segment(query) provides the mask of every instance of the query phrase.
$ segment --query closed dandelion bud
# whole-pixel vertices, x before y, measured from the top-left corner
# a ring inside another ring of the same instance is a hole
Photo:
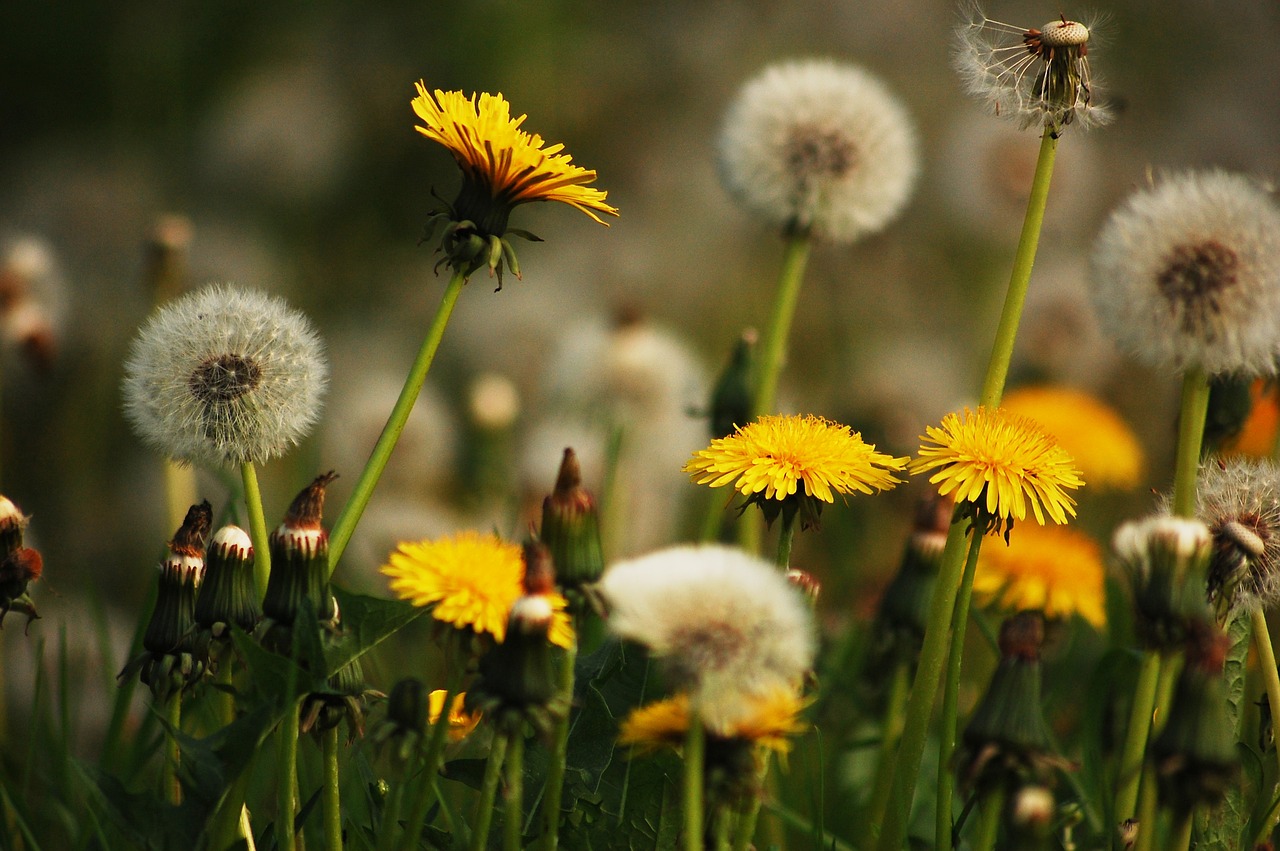
[[[143,638],[144,656],[141,660],[141,678],[151,689],[157,700],[164,700],[171,690],[178,689],[198,678],[204,669],[203,661],[196,658],[194,610],[195,596],[204,565],[201,555],[172,555],[161,567],[156,603]],[[131,672],[127,666],[125,673]]]
[[[710,429],[712,438],[723,438],[733,434],[738,425],[750,422],[754,399],[754,349],[758,336],[754,329],[747,329],[738,340],[725,369],[720,375],[712,392],[710,414]]]
[[[1209,528],[1201,521],[1156,514],[1143,520],[1126,522],[1114,533],[1113,546],[1117,559],[1129,580],[1135,611],[1135,622],[1139,639],[1147,649],[1167,653],[1181,649],[1188,618],[1206,614],[1206,604],[1200,583],[1191,578],[1203,576],[1212,551],[1212,539]]]
[[[213,536],[207,551],[205,574],[195,605],[195,619],[198,626],[213,638],[224,638],[229,625],[233,624],[243,630],[252,631],[262,616],[262,608],[255,589],[253,575],[254,552],[249,536],[238,526],[225,526]]]
[[[918,503],[913,530],[907,542],[899,568],[880,601],[876,624],[877,655],[880,659],[913,662],[920,650],[943,551],[954,508],[953,499],[931,493]]]
[[[29,520],[8,498],[0,496],[0,557],[5,556],[23,545],[23,534]]]
[[[336,603],[329,592],[328,579],[329,537],[321,522],[326,487],[338,476],[334,471],[319,476],[299,493],[291,505],[282,524],[273,531],[269,539],[272,569],[262,607],[265,618],[274,624],[290,627],[308,599],[321,623],[335,622],[338,614]]]
[[[425,683],[415,678],[406,678],[395,682],[386,702],[386,718],[376,725],[371,735],[374,745],[380,745],[390,739],[395,741],[395,756],[402,763],[407,762],[425,735],[428,715],[428,697]]]
[[[1162,801],[1179,813],[1185,813],[1202,804],[1212,806],[1220,801],[1234,782],[1239,766],[1232,721],[1228,715],[1222,674],[1229,643],[1227,636],[1206,621],[1196,621],[1189,629],[1185,663],[1178,680],[1165,726],[1151,746],[1151,755],[1156,771]]]
[[[598,516],[594,498],[581,484],[581,470],[576,455],[572,449],[566,447],[553,492],[544,499],[540,540],[549,551],[555,575],[562,587],[575,590],[598,579],[603,571],[604,563],[600,537]]]
[[[480,660],[478,679],[466,698],[466,710],[488,714],[500,730],[508,731],[527,720],[542,733],[548,732],[554,722],[567,708],[561,705],[549,638],[554,612],[549,595],[538,594],[521,597],[512,607],[504,641],[493,646]]]
[[[40,617],[27,591],[29,583],[40,578],[43,568],[42,556],[35,549],[21,546],[7,553],[0,562],[0,625],[4,617],[10,610],[16,610],[28,615],[27,627],[34,620]]]
[[[1030,851],[1052,847],[1048,844],[1053,834],[1056,804],[1052,791],[1041,784],[1031,784],[1019,788],[1013,795],[1008,808],[1006,823],[1009,847],[1017,848],[1021,851]]]
[[[345,719],[348,725],[349,742],[364,735],[365,712],[370,697],[386,697],[383,693],[368,688],[363,678],[363,666],[358,658],[341,667],[328,680],[325,689],[309,693],[303,701],[300,712],[299,732],[321,732],[335,727]],[[337,640],[333,633],[326,631],[323,635],[323,642],[330,644]]]

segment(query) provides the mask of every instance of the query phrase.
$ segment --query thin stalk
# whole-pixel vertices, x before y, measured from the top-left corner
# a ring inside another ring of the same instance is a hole
[[[447,736],[449,712],[459,691],[463,674],[463,665],[457,665],[449,676],[441,711],[431,730],[431,734],[421,761],[422,770],[420,784],[406,823],[405,832],[398,847],[402,851],[408,851],[417,845],[433,798],[437,780],[438,764]],[[495,749],[499,748],[496,741]]]
[[[1191,846],[1194,818],[1194,812],[1190,810],[1184,814],[1179,815],[1170,839],[1170,844],[1166,847],[1171,851],[1187,851]]]
[[[289,690],[290,700],[278,732],[278,772],[276,824],[277,848],[281,851],[294,851],[296,844],[294,821],[298,798],[297,749],[299,734],[299,704],[294,694],[295,686],[291,683]]]
[[[1001,315],[983,384],[980,404],[985,407],[994,407],[1000,404],[1037,251],[1056,156],[1057,138],[1047,130],[1042,137],[1028,204]]]
[[[1141,661],[1116,779],[1116,797],[1112,823],[1117,825],[1135,816],[1146,746],[1149,738],[1160,673],[1160,657],[1157,653],[1145,652]],[[1120,848],[1118,837],[1113,840],[1113,847]]]
[[[495,738],[486,764],[474,821],[476,826],[470,847],[471,851],[485,851],[493,814],[496,792],[508,743],[509,737],[503,735]]]
[[[254,573],[255,585],[259,598],[265,594],[270,573],[270,555],[268,533],[264,513],[262,498],[255,467],[252,462],[243,462],[240,467],[252,543],[254,550]]]
[[[524,744],[523,725],[518,725],[510,732],[505,761],[506,780],[504,794],[504,836],[503,847],[504,851],[520,851],[522,842],[523,806],[523,766]]]
[[[410,369],[401,392],[363,470],[330,533],[330,574],[337,565],[361,516],[369,501],[396,445],[420,392],[443,337],[444,332],[466,279],[465,273],[455,269],[420,349]]]
[[[1137,818],[1141,827],[1135,851],[1154,851],[1158,813],[1158,791],[1154,769],[1151,764],[1145,764],[1142,775],[1142,783],[1138,799]],[[1151,739],[1157,737],[1162,730],[1166,721],[1180,667],[1181,656],[1166,656],[1161,658],[1160,671],[1152,716]]]
[[[983,795],[980,804],[980,816],[970,851],[992,851],[996,846],[1004,805],[1005,793],[1002,787],[998,786]],[[937,847],[942,848],[950,847],[950,837],[948,837],[948,845]]]
[[[768,749],[757,747],[758,766],[756,794],[749,796],[745,811],[741,814],[734,834],[733,851],[748,851],[752,846],[752,841],[755,835],[760,811],[765,795],[765,787],[772,761]]]
[[[683,755],[684,763],[684,851],[703,851],[703,800],[705,745],[705,733],[699,711],[694,707],[690,710],[689,729],[686,736]]]
[[[882,826],[876,848],[880,851],[901,851],[906,838],[916,782],[920,768],[935,697],[952,637],[951,618],[962,577],[965,558],[965,523],[953,521],[939,565],[939,577],[933,597],[917,668],[904,716],[903,732],[894,766],[890,792],[884,811],[873,813],[869,824]]]
[[[1182,393],[1172,509],[1174,515],[1182,517],[1194,517],[1195,509],[1197,476],[1210,390],[1207,377],[1201,369],[1190,369],[1184,375]]]
[[[241,826],[245,809],[244,803],[252,773],[247,767],[230,786],[225,794],[217,812],[209,824],[208,833],[211,838],[211,848],[227,848],[246,835],[241,833]],[[251,833],[249,838],[252,843]]]
[[[714,828],[714,851],[729,851],[729,836],[732,824],[731,812],[728,806],[721,804],[716,807],[713,818]]]
[[[772,314],[760,351],[758,381],[752,410],[755,417],[773,412],[781,370],[786,356],[787,345],[811,246],[811,238],[807,232],[801,231],[790,235],[787,242]]]
[[[1253,639],[1258,655],[1258,668],[1263,680],[1266,693],[1274,718],[1280,710],[1280,672],[1277,668],[1276,659],[1265,614],[1258,608],[1251,612]],[[1273,808],[1268,814],[1268,820],[1263,824],[1262,835],[1270,835],[1280,817],[1280,809]],[[1280,762],[1280,748],[1276,748],[1276,757]]]
[[[343,847],[338,748],[339,729],[336,725],[324,731],[322,735],[323,780],[322,785],[322,820],[324,825],[325,847],[326,851],[342,851]]]
[[[168,801],[175,806],[182,804],[182,787],[177,775],[181,759],[181,754],[178,737],[181,727],[182,711],[181,692],[179,688],[169,695],[165,704],[166,718],[171,729],[166,733],[167,744],[163,772],[163,784]]]
[[[975,533],[970,544],[963,575],[952,619],[952,639],[947,663],[939,740],[935,835],[935,847],[941,849],[949,847],[952,835],[952,809],[954,786],[952,758],[954,753],[957,733],[957,704],[964,643],[976,567],[983,537]]]
[[[716,541],[719,537],[722,525],[723,517],[727,504],[721,490],[708,488],[706,507],[699,533],[699,541],[704,543]]]
[[[908,697],[910,682],[910,666],[905,662],[899,662],[895,666],[892,676],[882,724],[882,738],[880,743],[870,801],[866,812],[875,814],[883,812],[890,794],[893,774],[893,756],[902,732],[902,714]]]
[[[570,712],[566,709],[563,717],[558,720],[546,784],[546,794],[543,802],[545,822],[544,830],[546,838],[544,845],[545,851],[555,851],[558,845],[559,832],[570,723]],[[574,692],[575,668],[577,653],[577,641],[575,636],[561,661],[560,680],[559,686],[565,708],[571,706]],[[575,626],[581,626],[581,619],[575,619]]]
[[[789,568],[790,558],[796,527],[796,512],[789,511],[784,508],[781,518],[781,525],[779,533],[776,561],[777,566],[785,571]]]

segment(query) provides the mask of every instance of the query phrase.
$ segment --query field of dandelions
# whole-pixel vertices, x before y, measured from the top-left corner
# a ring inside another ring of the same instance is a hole
[[[307,5],[18,4],[0,34],[0,495],[0,849],[830,849],[1262,849],[1280,836],[1280,759],[1270,723],[1280,684],[1268,620],[1280,597],[1280,212],[1272,183],[1280,170],[1280,10],[1253,0],[1108,9],[917,0],[892,4],[553,2],[356,6],[323,0]]]

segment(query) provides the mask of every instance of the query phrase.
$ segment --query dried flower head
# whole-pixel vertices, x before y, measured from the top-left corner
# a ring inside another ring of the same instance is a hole
[[[954,64],[968,93],[983,102],[991,113],[1017,121],[1023,127],[1042,127],[1056,136],[1066,125],[1077,122],[1085,128],[1108,123],[1112,115],[1098,102],[1087,54],[1092,32],[1088,25],[1062,17],[1039,28],[1022,27],[991,20],[974,4],[967,9],[966,20],[956,28],[956,48],[953,55]]]
[[[265,461],[283,453],[306,435],[317,420],[327,381],[327,366],[320,341],[309,320],[277,297],[226,286],[212,286],[175,300],[153,314],[133,342],[122,385],[125,414],[144,441],[175,461],[225,465]]]
[[[501,278],[504,266],[520,277],[514,251],[505,237],[510,212],[516,205],[534,201],[557,201],[572,206],[604,225],[598,213],[617,216],[619,212],[605,202],[607,192],[587,186],[595,181],[597,172],[574,165],[561,144],[545,146],[542,138],[519,128],[527,116],[511,117],[510,106],[501,94],[478,93],[467,97],[463,92],[428,91],[421,80],[411,107],[425,125],[414,127],[418,132],[448,149],[463,173],[463,184],[455,201],[431,223],[445,226],[441,247],[450,265],[468,275],[486,265]]]
[[[1138,485],[1143,471],[1144,455],[1142,447],[1133,431],[1114,409],[1090,394],[1064,387],[1046,385],[1014,389],[1002,398],[1001,407],[1035,421],[1061,445],[1078,465],[1092,487],[1130,489]]]
[[[1008,611],[1037,610],[1050,619],[1070,618],[1075,613],[1099,629],[1105,624],[1104,566],[1100,547],[1092,538],[1074,529],[1033,525],[1020,529],[1007,546],[987,546],[982,548],[973,588],[979,599]]]
[[[1003,532],[1006,536],[1014,521],[1026,518],[1028,503],[1038,524],[1044,525],[1046,516],[1058,524],[1066,524],[1068,516],[1075,516],[1074,500],[1066,493],[1084,483],[1069,454],[1035,422],[1003,408],[983,408],[945,415],[939,427],[927,426],[918,458],[909,465],[913,475],[936,470],[929,479],[944,496],[953,492],[957,504],[968,502],[976,527],[986,532]]]
[[[906,110],[882,82],[863,69],[826,60],[804,60],[774,65],[746,84],[726,116],[719,143],[719,168],[728,192],[762,219],[790,232],[808,232],[838,242],[849,242],[883,228],[901,211],[912,193],[919,169],[916,135]]]
[[[1091,258],[1093,297],[1103,327],[1121,344],[1152,365],[1183,370],[1197,368],[1209,373],[1272,374],[1280,344],[1280,209],[1251,179],[1218,171],[1179,174],[1136,193],[1112,213],[1096,241]]]
[[[1213,538],[1213,554],[1210,560],[1207,577],[1209,600],[1221,613],[1241,608],[1253,610],[1268,607],[1280,601],[1280,469],[1273,461],[1234,458],[1222,461],[1212,461],[1201,468],[1197,492],[1197,516],[1208,526]]]
[[[812,665],[814,650],[812,610],[805,598],[772,564],[730,547],[708,545],[675,547],[611,565],[599,584],[610,611],[608,624],[616,634],[646,646],[663,663],[673,689],[689,692],[711,728],[740,718],[748,697],[758,697],[777,687],[794,688]]]

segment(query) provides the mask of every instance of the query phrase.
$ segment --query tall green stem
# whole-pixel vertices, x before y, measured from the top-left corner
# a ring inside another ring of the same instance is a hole
[[[1147,651],[1143,655],[1136,684],[1118,770],[1113,824],[1118,825],[1135,816],[1146,746],[1149,737],[1161,666],[1159,654]],[[1119,838],[1113,840],[1113,847],[1119,848]]]
[[[906,838],[915,787],[920,768],[936,693],[952,638],[952,617],[965,563],[965,522],[953,522],[939,564],[939,577],[931,603],[924,639],[903,722],[903,732],[894,766],[890,792],[883,812],[873,813],[869,824],[882,826],[876,851],[901,851]]]
[[[811,246],[811,239],[807,231],[789,235],[785,250],[782,269],[771,316],[760,354],[757,390],[753,402],[753,412],[755,417],[773,412],[781,370],[786,357],[787,345]]]
[[[486,848],[494,807],[494,802],[509,739],[508,735],[497,735],[494,740],[486,764],[474,820],[475,828],[472,838],[471,851],[482,851]]]
[[[323,782],[322,787],[322,815],[326,851],[342,851],[343,847],[338,749],[339,729],[336,725],[324,731],[322,737]]]
[[[1000,404],[1011,361],[1014,345],[1037,251],[1056,155],[1057,140],[1052,132],[1046,131],[1042,138],[1030,195],[1001,316],[984,380],[980,404],[986,407],[994,407]]]
[[[523,769],[524,738],[522,725],[516,725],[510,734],[505,761],[506,780],[504,795],[504,836],[503,847],[504,851],[520,851],[522,842],[523,808]]]
[[[296,846],[294,821],[298,798],[297,749],[299,734],[299,705],[294,696],[292,684],[289,690],[290,701],[278,731],[278,773],[276,825],[277,847],[281,851],[294,851]]]
[[[796,527],[796,513],[784,509],[782,513],[776,560],[776,564],[785,571],[789,568],[790,558]]]
[[[1004,806],[1005,792],[998,786],[983,795],[980,804],[980,817],[971,849],[971,851],[991,851],[995,848]],[[949,848],[949,844],[938,848]]]
[[[888,801],[893,777],[893,757],[902,733],[902,713],[908,697],[910,682],[910,666],[905,662],[898,662],[893,671],[882,723],[882,737],[879,749],[871,796],[867,811],[870,815],[882,813]]]
[[[683,756],[684,764],[684,851],[703,851],[703,803],[705,744],[705,732],[699,712],[694,706],[690,711],[689,728],[686,737]]]
[[[563,717],[558,721],[546,784],[546,793],[543,801],[546,839],[543,847],[548,851],[555,851],[558,845],[558,836],[560,823],[563,788],[566,767],[570,717],[570,712],[566,709]],[[577,653],[577,641],[575,636],[564,656],[560,673],[560,692],[565,707],[571,706],[574,692],[575,668]],[[577,618],[574,626],[581,628],[583,618]]]
[[[166,739],[167,743],[163,774],[165,794],[170,803],[178,807],[182,802],[182,787],[177,775],[181,757],[178,735],[181,729],[182,706],[181,689],[175,689],[167,698],[165,709],[168,723],[172,729],[167,732]]]
[[[1138,800],[1137,817],[1140,827],[1135,851],[1154,851],[1158,810],[1158,789],[1153,765],[1146,763],[1143,768],[1141,787]],[[1167,720],[1173,692],[1181,665],[1181,655],[1161,656],[1160,671],[1153,710],[1150,736],[1153,740],[1160,734]]]
[[[1190,369],[1184,375],[1182,393],[1172,509],[1172,513],[1181,517],[1194,517],[1195,511],[1197,476],[1210,390],[1207,377],[1201,369]]]
[[[757,747],[756,754],[758,761],[758,769],[756,777],[756,793],[749,796],[736,828],[732,847],[733,851],[748,851],[752,846],[752,840],[755,835],[760,811],[765,795],[765,788],[772,760],[770,752],[765,748]]]
[[[244,461],[241,465],[241,474],[252,543],[254,548],[254,572],[255,586],[259,597],[265,595],[270,573],[270,556],[268,532],[265,519],[262,497],[254,463]]]
[[[336,567],[363,512],[366,507],[398,441],[425,381],[466,278],[462,271],[455,269],[420,349],[411,367],[402,390],[348,501],[344,506],[330,533],[330,574]]]
[[[970,544],[963,575],[952,618],[952,637],[945,678],[941,725],[939,733],[939,756],[937,785],[935,847],[941,849],[950,847],[952,832],[952,800],[954,792],[954,780],[952,760],[956,742],[958,694],[964,643],[976,566],[982,542],[982,536],[975,534]]]
[[[1277,668],[1276,659],[1270,636],[1270,632],[1265,615],[1259,608],[1251,612],[1253,638],[1258,655],[1259,671],[1262,677],[1269,704],[1274,718],[1280,707],[1280,672]],[[1270,835],[1280,817],[1280,809],[1273,808],[1259,835]],[[1280,748],[1276,748],[1276,757],[1280,762]]]
[[[406,851],[417,846],[435,793],[439,760],[447,737],[450,711],[460,688],[463,674],[463,665],[457,665],[449,676],[440,714],[432,726],[431,734],[421,760],[421,778],[413,805],[406,823],[405,832],[398,847],[402,851]],[[495,741],[494,750],[500,752],[498,742]]]

